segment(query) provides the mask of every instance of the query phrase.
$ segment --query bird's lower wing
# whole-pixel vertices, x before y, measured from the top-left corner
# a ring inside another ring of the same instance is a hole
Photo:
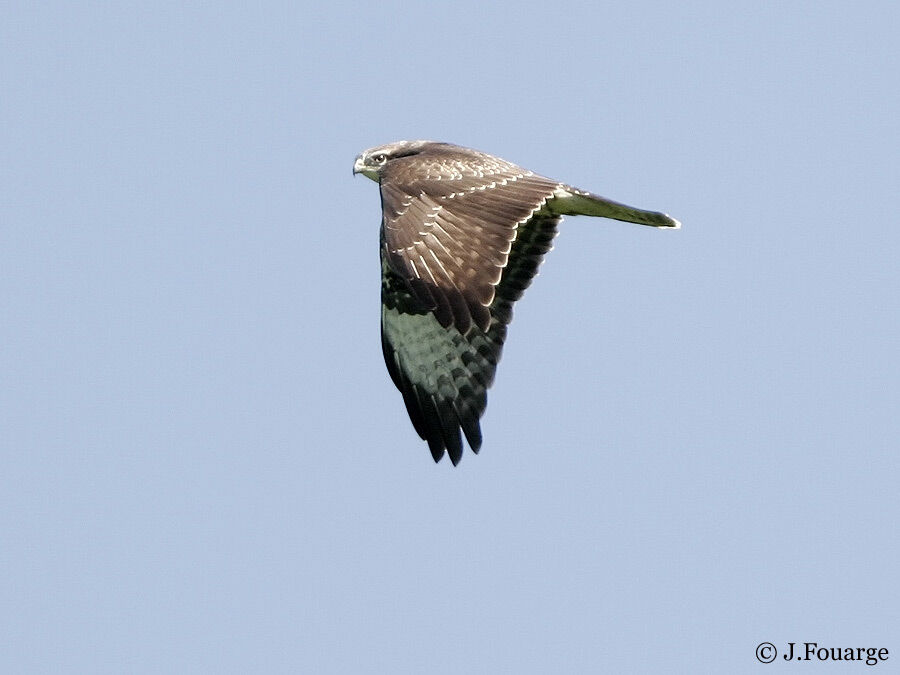
[[[506,324],[493,323],[486,333],[474,326],[464,336],[454,326],[444,327],[433,312],[421,309],[416,299],[405,287],[401,279],[386,268],[382,293],[382,344],[385,361],[393,382],[402,394],[410,418],[419,436],[428,443],[433,458],[438,461],[446,451],[454,465],[461,460],[463,449],[460,432],[464,433],[471,448],[477,452],[481,445],[480,419],[486,407],[487,400],[486,391],[492,383],[506,333]]]
[[[475,453],[480,449],[482,439],[479,421],[487,406],[487,390],[492,384],[512,313],[512,304],[520,298],[533,279],[544,256],[551,248],[559,217],[540,215],[520,226],[506,266],[490,307],[491,321],[486,332],[474,324],[463,334],[454,326],[444,327],[432,311],[426,309],[399,276],[383,260],[382,311],[382,343],[385,361],[393,381],[402,394],[411,420],[419,436],[427,441],[433,457],[437,462],[446,451],[454,465],[460,461],[463,449],[460,431]]]

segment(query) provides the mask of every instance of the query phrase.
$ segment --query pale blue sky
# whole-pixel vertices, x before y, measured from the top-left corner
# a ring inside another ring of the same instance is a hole
[[[795,672],[811,664],[758,664],[753,653],[759,642],[885,647],[900,662],[898,387],[900,101],[897,3],[491,3],[219,4],[180,3],[5,3],[0,13],[0,664],[2,672],[200,673]],[[585,218],[568,218],[540,276],[518,308],[483,425],[485,446],[456,467],[432,463],[385,371],[379,345],[378,195],[376,185],[350,172],[360,149],[401,138],[433,138],[475,147],[619,201],[669,212],[685,224],[677,233]]]

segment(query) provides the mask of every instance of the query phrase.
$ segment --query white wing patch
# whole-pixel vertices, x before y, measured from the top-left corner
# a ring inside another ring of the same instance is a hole
[[[504,186],[530,176],[535,175],[531,172],[519,173],[501,180],[479,185],[471,186],[465,190],[452,193],[441,197],[441,199],[450,199],[458,197],[462,197],[477,191],[484,191],[490,189],[495,189],[499,186]]]

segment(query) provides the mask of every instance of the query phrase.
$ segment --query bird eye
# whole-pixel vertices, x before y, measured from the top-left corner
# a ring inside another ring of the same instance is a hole
[[[384,154],[379,154],[372,157],[373,161],[378,164],[383,164],[386,160],[386,155]]]

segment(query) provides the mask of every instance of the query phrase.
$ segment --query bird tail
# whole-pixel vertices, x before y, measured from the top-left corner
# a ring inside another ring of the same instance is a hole
[[[664,213],[640,209],[616,202],[591,193],[568,187],[560,188],[554,193],[554,199],[548,205],[553,212],[560,215],[584,215],[609,218],[627,222],[651,226],[677,229],[681,226],[680,222]]]

